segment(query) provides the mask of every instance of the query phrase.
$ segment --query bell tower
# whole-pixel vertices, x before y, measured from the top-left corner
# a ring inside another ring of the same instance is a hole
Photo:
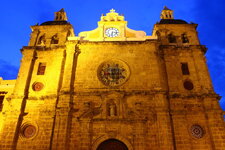
[[[67,17],[66,13],[63,8],[59,11],[57,12],[55,12],[55,17],[54,21],[67,21]]]
[[[173,14],[173,10],[170,9],[165,6],[161,13],[161,14],[160,18],[163,19],[174,19]]]
[[[222,149],[224,146],[222,140],[225,134],[224,129],[224,123],[220,107],[218,102],[220,98],[214,91],[206,63],[205,55],[207,48],[199,42],[198,34],[196,29],[198,25],[193,23],[189,23],[184,20],[173,18],[173,11],[164,6],[164,8],[161,13],[160,21],[154,25],[153,35],[156,35],[160,42],[159,51],[163,59],[163,62],[166,74],[165,75],[166,80],[167,80],[169,111],[171,122],[172,133],[174,141],[174,145],[175,149],[182,149],[191,145],[191,149]],[[215,132],[219,130],[222,132]],[[190,142],[188,145],[184,144]],[[182,142],[178,141],[182,139]]]
[[[30,40],[29,45],[30,46],[36,46],[51,47],[57,45],[65,45],[66,40],[67,42],[67,37],[75,36],[74,33],[73,27],[72,26],[68,21],[66,13],[63,8],[60,10],[61,11],[55,12],[55,16],[53,21],[47,21],[39,25],[37,25],[31,26],[32,31]]]

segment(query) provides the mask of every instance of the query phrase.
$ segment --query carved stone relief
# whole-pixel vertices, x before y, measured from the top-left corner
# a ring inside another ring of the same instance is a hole
[[[80,114],[78,117],[79,120],[86,119],[91,119],[89,120],[98,119],[104,120],[107,119],[107,120],[114,119],[112,120],[118,119],[122,119],[128,121],[149,121],[153,123],[156,121],[156,114],[154,108],[150,106],[147,102],[149,101],[147,97],[135,96],[126,96],[125,97],[123,93],[115,92],[111,92],[109,93],[105,93],[100,96],[102,97],[99,97],[100,103],[96,104],[96,101],[87,101],[83,102],[83,108],[80,109]]]
[[[102,111],[102,110],[101,106],[95,106],[93,102],[84,102],[83,104],[83,108],[80,110],[82,111],[78,118],[79,119],[93,119],[95,117],[100,115]]]

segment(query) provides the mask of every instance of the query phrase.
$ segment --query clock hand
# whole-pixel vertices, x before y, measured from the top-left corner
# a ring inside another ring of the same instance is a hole
[[[114,36],[114,32],[112,30],[111,35],[112,38]]]

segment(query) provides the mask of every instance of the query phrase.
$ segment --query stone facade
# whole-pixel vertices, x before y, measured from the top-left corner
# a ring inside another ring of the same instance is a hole
[[[221,109],[218,102],[220,97],[214,92],[206,64],[205,56],[206,48],[199,41],[196,29],[197,25],[173,18],[173,11],[165,7],[161,15],[161,20],[154,25],[152,36],[148,36],[142,31],[136,31],[128,28],[123,16],[121,16],[112,9],[109,13],[103,15],[98,23],[98,28],[92,31],[84,32],[75,37],[72,25],[67,22],[66,14],[63,9],[55,13],[55,20],[33,26],[29,45],[23,47],[21,51],[23,55],[18,76],[10,90],[1,83],[0,87],[2,95],[6,98],[2,101],[3,107],[0,116],[0,149],[7,150],[111,150],[225,150],[225,126]]]

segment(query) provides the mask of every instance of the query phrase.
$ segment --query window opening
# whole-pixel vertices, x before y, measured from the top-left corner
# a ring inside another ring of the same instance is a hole
[[[189,70],[188,65],[187,63],[181,63],[182,74],[185,75],[189,75],[190,74]]]
[[[182,34],[181,36],[183,44],[184,43],[189,43],[189,40],[186,34]]]
[[[58,36],[57,35],[57,34],[53,36],[52,35],[51,44],[58,44],[59,40]]]
[[[4,96],[0,96],[0,111],[2,111],[3,105]]]
[[[39,63],[37,74],[38,75],[44,75],[45,74],[46,64],[47,63]]]
[[[170,34],[169,33],[168,38],[169,43],[176,43],[176,37],[174,35]]]

